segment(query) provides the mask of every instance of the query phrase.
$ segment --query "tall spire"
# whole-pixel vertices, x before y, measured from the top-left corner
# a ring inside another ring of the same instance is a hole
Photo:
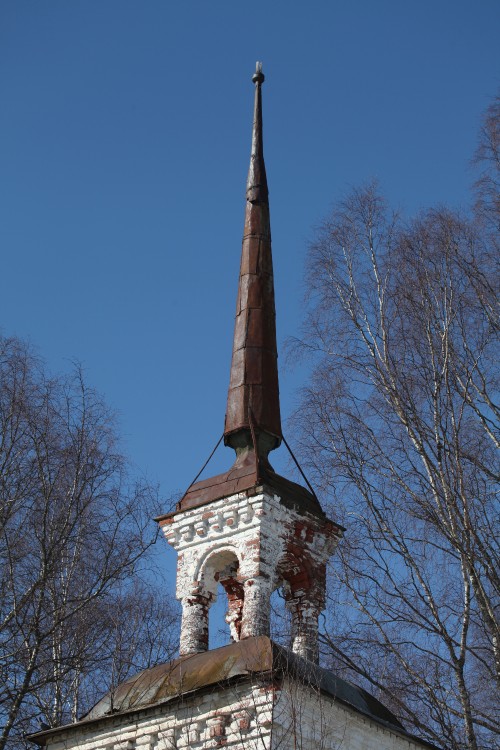
[[[261,63],[257,63],[256,71],[252,79],[255,85],[255,97],[251,156],[247,182],[245,219],[235,323],[230,381],[228,395],[224,434],[225,444],[233,447],[238,453],[247,449],[256,448],[258,458],[266,460],[268,452],[279,446],[282,436],[280,415],[274,295],[268,191],[263,151],[261,86],[264,81]]]
[[[263,152],[262,113],[262,97],[261,88],[264,81],[261,64],[257,62],[257,67],[252,79],[255,85],[255,95],[251,155],[246,190],[246,205],[236,312],[231,370],[224,431],[224,442],[236,451],[236,459],[230,469],[224,473],[199,480],[199,474],[177,504],[177,512],[202,506],[265,485],[273,490],[290,507],[295,507],[321,518],[325,516],[314,493],[274,472],[268,460],[268,453],[278,447],[283,439],[280,414],[274,294],[268,191]]]

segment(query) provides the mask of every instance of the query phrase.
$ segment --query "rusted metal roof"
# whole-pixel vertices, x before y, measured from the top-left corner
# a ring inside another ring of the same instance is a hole
[[[250,638],[210,651],[182,657],[171,662],[148,669],[128,679],[113,692],[102,699],[77,723],[39,732],[28,737],[42,747],[60,731],[77,730],[95,722],[160,705],[203,690],[220,688],[233,679],[245,679],[276,682],[288,677],[319,690],[378,723],[430,748],[434,746],[408,733],[392,712],[366,691],[342,679],[326,669],[316,666],[275,643],[265,636]]]
[[[328,670],[321,668],[278,645],[265,635],[242,640],[217,649],[187,656],[142,672],[121,684],[112,695],[108,694],[86,715],[85,720],[92,720],[113,713],[135,710],[159,703],[169,698],[219,684],[236,677],[266,675],[273,674],[274,678],[290,676],[308,684],[312,684],[353,707],[365,714],[381,719],[401,729],[402,725],[392,713],[368,692],[340,678]]]
[[[274,291],[268,191],[263,149],[262,114],[262,100],[261,87],[264,79],[259,62],[252,80],[255,84],[255,93],[251,156],[247,182],[245,219],[238,290],[231,368],[224,433],[225,444],[234,445],[232,435],[244,432],[250,445],[250,431],[265,432],[274,439],[270,442],[271,449],[279,446],[282,436],[279,397]]]
[[[147,670],[129,679],[120,685],[112,695],[108,694],[86,715],[85,720],[101,717],[111,712],[123,712],[158,703],[175,696],[210,686],[217,685],[229,679],[239,676],[267,672],[273,669],[273,652],[271,642],[267,637],[256,637],[234,643],[217,649],[182,657],[166,664]]]
[[[292,507],[302,513],[307,512],[323,520],[327,519],[318,500],[308,489],[292,481],[281,476],[274,471],[268,462],[261,460],[256,461],[254,451],[250,451],[239,457],[229,471],[197,482],[191,485],[176,506],[176,512],[198,507],[241,492],[248,492],[253,495],[261,487],[267,486],[277,494],[284,505]],[[173,514],[166,514],[154,519],[159,522]]]

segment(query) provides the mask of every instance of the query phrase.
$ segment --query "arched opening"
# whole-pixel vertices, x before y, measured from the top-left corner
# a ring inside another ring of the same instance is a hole
[[[231,641],[231,637],[229,624],[226,619],[228,610],[228,596],[221,583],[218,583],[216,590],[215,597],[209,610],[209,621],[208,625],[209,641],[209,649],[218,648],[227,644]]]
[[[239,578],[239,561],[235,553],[231,550],[226,549],[217,551],[210,556],[205,563],[202,574],[203,588],[208,594],[211,602],[208,617],[208,644],[210,649],[225,645],[231,641],[238,641],[240,637],[244,597],[243,586]]]

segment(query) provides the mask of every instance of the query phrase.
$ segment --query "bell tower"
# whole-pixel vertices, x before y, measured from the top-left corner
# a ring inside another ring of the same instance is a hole
[[[169,750],[219,748],[242,750],[279,748],[291,750],[379,748],[383,750],[432,750],[433,746],[406,732],[396,716],[372,695],[318,665],[318,617],[325,605],[326,566],[344,530],[326,517],[314,492],[278,474],[272,467],[268,456],[285,440],[281,425],[278,380],[274,292],[268,190],[263,152],[262,109],[263,72],[259,63],[253,78],[255,89],[253,127],[230,378],[223,436],[225,444],[234,451],[234,463],[227,472],[191,484],[173,512],[157,518],[167,539],[178,553],[176,594],[182,605],[180,657],[163,664],[157,664],[127,678],[105,695],[80,721],[36,732],[28,738],[46,750]],[[208,652],[209,612],[221,584],[227,594],[231,644]],[[282,589],[292,624],[290,650],[269,639],[271,596],[276,589]]]
[[[233,642],[256,636],[269,636],[271,595],[275,589],[282,588],[292,622],[292,651],[311,661],[318,661],[318,617],[325,605],[326,565],[344,530],[327,518],[313,492],[277,474],[269,463],[269,453],[280,445],[283,439],[280,414],[273,273],[268,189],[263,151],[262,90],[264,75],[258,62],[252,80],[255,87],[251,155],[246,191],[246,204],[231,367],[224,431],[224,443],[235,451],[235,463],[226,473],[197,482],[190,486],[173,513],[158,518],[166,538],[178,553],[176,594],[182,605],[180,656],[206,651],[208,647],[208,611],[215,599],[218,583],[222,584],[228,596],[227,620]]]

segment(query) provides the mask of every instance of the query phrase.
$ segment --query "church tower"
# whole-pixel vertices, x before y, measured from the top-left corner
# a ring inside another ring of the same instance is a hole
[[[262,104],[263,73],[259,64],[253,78],[255,92],[252,141],[231,367],[223,442],[234,451],[234,463],[228,472],[191,484],[174,511],[157,518],[167,539],[177,552],[177,596],[182,606],[179,658],[165,664],[158,664],[125,680],[75,723],[38,732],[28,739],[49,750],[205,750],[212,747],[233,750],[420,750],[434,747],[407,733],[393,713],[363,690],[318,665],[318,618],[325,605],[326,566],[344,530],[326,517],[313,491],[275,473],[268,455],[284,441],[280,415],[273,274],[268,191],[263,151]],[[227,594],[231,644],[208,651],[208,615],[220,583]],[[275,589],[282,589],[292,624],[290,649],[277,645],[270,638],[270,599]]]
[[[273,272],[268,189],[263,149],[262,102],[263,72],[259,63],[253,78],[255,92],[251,154],[246,190],[246,204],[231,367],[223,441],[235,451],[235,462],[228,472],[192,485],[178,504],[175,513],[158,518],[168,541],[178,552],[177,597],[182,603],[180,654],[185,655],[205,651],[208,647],[208,610],[215,599],[218,583],[223,585],[230,605],[227,615],[232,640],[236,642],[254,636],[269,636],[271,595],[275,589],[282,588],[292,624],[292,651],[313,662],[318,662],[318,617],[325,605],[326,565],[342,534],[342,528],[327,519],[314,493],[274,472],[269,461],[269,453],[279,446],[283,440],[280,415]]]

